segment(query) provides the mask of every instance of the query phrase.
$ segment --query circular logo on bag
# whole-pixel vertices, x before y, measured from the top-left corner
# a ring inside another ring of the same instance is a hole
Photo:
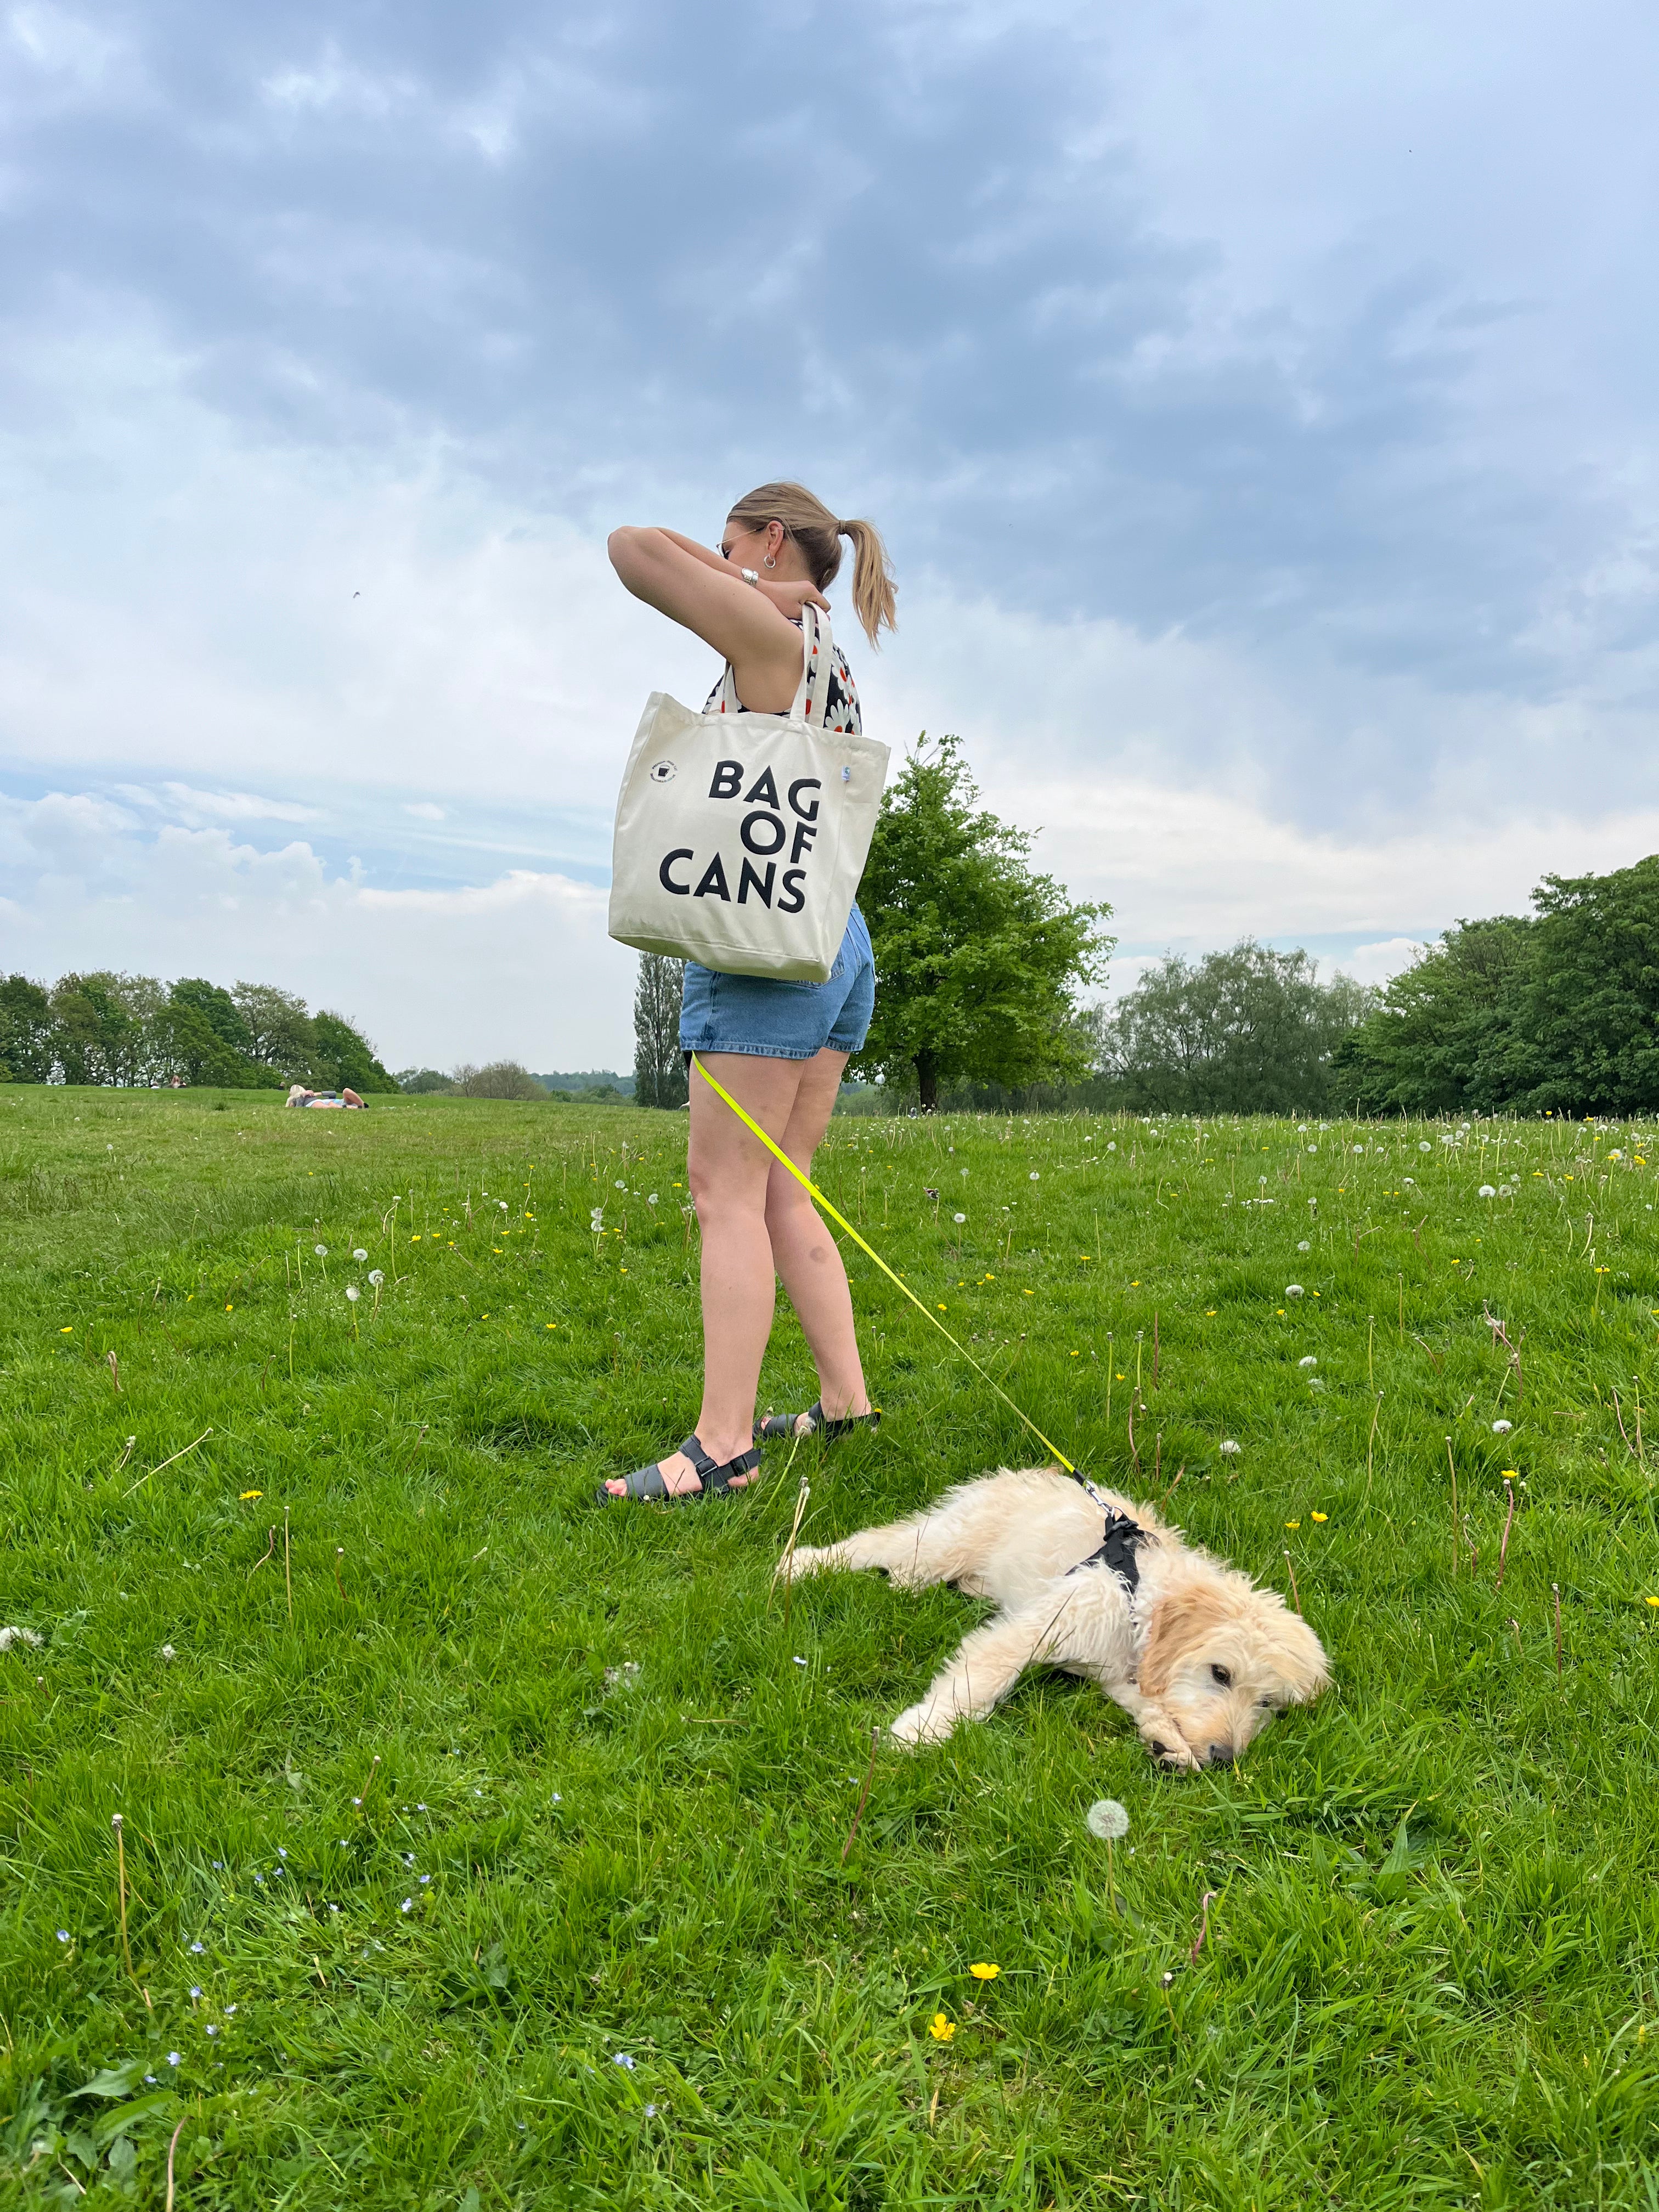
[[[665,784],[675,777],[677,771],[676,765],[672,761],[663,760],[654,764],[649,771],[649,780],[657,784]]]

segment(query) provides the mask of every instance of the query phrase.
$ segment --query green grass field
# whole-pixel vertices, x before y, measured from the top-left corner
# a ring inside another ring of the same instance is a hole
[[[696,1231],[685,1216],[683,1115],[392,1099],[365,1115],[288,1113],[266,1096],[0,1090],[5,1528],[0,1621],[36,1632],[0,1657],[3,2055],[0,2203],[161,2202],[173,2137],[178,2207],[1193,2207],[1659,2206],[1659,1550],[1647,1415],[1659,1300],[1658,1158],[1631,1128],[1145,1123],[1099,1118],[837,1121],[819,1158],[824,1188],[1051,1436],[1098,1477],[1156,1497],[1202,1542],[1299,1597],[1334,1655],[1336,1690],[1269,1729],[1237,1771],[1167,1778],[1093,1689],[1038,1674],[991,1720],[915,1757],[878,1746],[851,1849],[872,1741],[978,1614],[951,1590],[906,1596],[872,1577],[769,1587],[805,1474],[810,1540],[920,1505],[960,1476],[1042,1456],[992,1395],[858,1255],[849,1254],[882,1434],[770,1453],[758,1492],[709,1507],[595,1509],[593,1486],[676,1443],[697,1407]],[[781,1319],[763,1402],[811,1402],[805,1347]],[[1112,1873],[1084,1816],[1104,1796],[1130,1813]],[[1500,1588],[1506,1468],[1518,1503]]]

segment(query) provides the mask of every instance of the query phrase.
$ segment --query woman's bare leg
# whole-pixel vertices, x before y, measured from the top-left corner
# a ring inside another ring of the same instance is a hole
[[[803,1328],[820,1377],[820,1402],[830,1419],[870,1411],[858,1349],[850,1291],[839,1249],[805,1191],[780,1164],[773,1162],[766,1186],[765,1214],[774,1263]],[[805,1063],[781,1146],[805,1174],[810,1174],[811,1159],[833,1111],[848,1054],[826,1048]]]
[[[772,1322],[775,1302],[775,1259],[767,1224],[769,1172],[772,1157],[694,1069],[690,1081],[689,1179],[702,1233],[702,1289],[705,1355],[704,1389],[696,1433],[715,1464],[725,1465],[750,1447],[759,1372]],[[807,1062],[746,1054],[704,1054],[710,1072],[776,1143],[783,1144]],[[673,1494],[701,1488],[696,1471],[677,1451],[659,1463],[665,1486]],[[624,1494],[621,1480],[606,1485],[614,1495]]]

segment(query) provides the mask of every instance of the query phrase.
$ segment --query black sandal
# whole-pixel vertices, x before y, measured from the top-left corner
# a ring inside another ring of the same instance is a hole
[[[733,1492],[733,1477],[753,1475],[760,1465],[762,1454],[756,1447],[721,1466],[714,1463],[694,1432],[684,1440],[678,1449],[691,1463],[700,1480],[701,1488],[691,1492],[670,1492],[655,1462],[627,1475],[625,1491],[619,1497],[600,1484],[596,1492],[597,1502],[606,1506],[632,1501],[693,1501],[713,1495],[720,1496]]]
[[[793,1440],[798,1434],[803,1437],[822,1434],[827,1441],[837,1440],[864,1426],[874,1433],[881,1419],[880,1409],[874,1409],[862,1415],[830,1419],[824,1413],[820,1400],[805,1415],[769,1415],[757,1422],[753,1431],[756,1440]],[[808,1425],[804,1430],[797,1427],[803,1420]]]

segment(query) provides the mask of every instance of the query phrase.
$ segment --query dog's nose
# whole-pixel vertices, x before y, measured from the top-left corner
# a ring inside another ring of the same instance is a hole
[[[1212,1765],[1233,1765],[1236,1762],[1236,1753],[1231,1746],[1220,1743],[1212,1743],[1207,1749],[1207,1763]]]

